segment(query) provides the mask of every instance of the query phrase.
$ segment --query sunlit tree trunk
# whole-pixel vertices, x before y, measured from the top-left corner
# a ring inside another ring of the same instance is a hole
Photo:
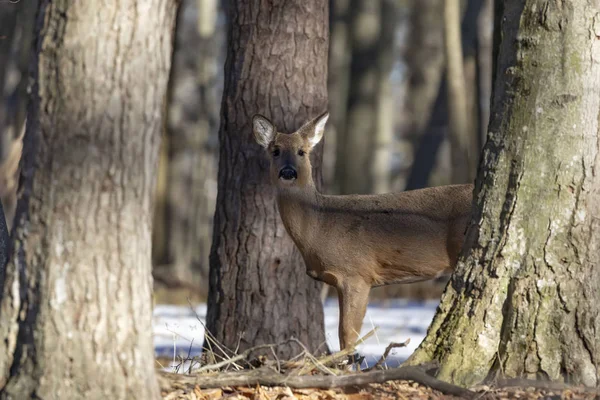
[[[599,5],[582,0],[563,3],[547,2],[542,8],[537,0],[504,1],[502,31],[488,139],[482,157],[476,188],[473,221],[468,231],[464,253],[442,299],[440,307],[426,338],[411,359],[412,364],[437,359],[441,364],[439,377],[465,386],[498,376],[535,378],[597,386],[600,380],[600,292],[597,287],[600,280],[600,213],[599,134],[600,94],[600,43],[597,38]]]
[[[448,128],[451,147],[451,157],[452,179],[453,183],[469,183],[473,174],[471,170],[471,160],[473,156],[470,140],[477,141],[477,136],[471,134],[467,106],[467,91],[463,59],[461,28],[461,7],[460,0],[444,0],[444,46],[446,62],[446,71],[448,115]],[[477,95],[473,90],[472,97]],[[472,22],[477,24],[476,19]]]
[[[155,379],[151,319],[151,232],[152,198],[170,65],[174,24],[177,2],[155,0],[95,3],[64,0],[42,0],[36,25],[36,44],[33,58],[34,82],[24,144],[20,193],[11,246],[11,258],[3,274],[0,308],[0,397],[13,399],[48,398],[75,399],[159,399],[159,390]]]

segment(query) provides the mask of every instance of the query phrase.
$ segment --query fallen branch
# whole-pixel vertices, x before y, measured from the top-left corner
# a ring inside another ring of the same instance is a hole
[[[327,389],[376,383],[381,383],[392,380],[410,380],[446,394],[457,396],[469,399],[474,398],[476,393],[472,391],[437,379],[427,374],[417,367],[408,366],[397,368],[337,376],[327,375],[329,376],[318,375],[306,376],[282,375],[270,369],[264,368],[249,371],[217,374],[191,375],[185,375],[161,372],[163,379],[180,384],[196,385],[202,388],[217,388],[229,386],[254,386],[258,385],[269,386],[285,386],[296,389],[316,388]]]

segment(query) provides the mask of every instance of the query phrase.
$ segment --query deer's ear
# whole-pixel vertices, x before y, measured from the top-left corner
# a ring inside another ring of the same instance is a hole
[[[306,129],[303,129],[303,134],[306,139],[311,147],[312,148],[318,144],[321,140],[323,136],[325,128],[326,123],[329,117],[329,113],[325,112],[308,123]]]
[[[256,142],[266,149],[275,137],[275,129],[272,123],[265,117],[258,114],[253,117],[252,122],[253,132]]]

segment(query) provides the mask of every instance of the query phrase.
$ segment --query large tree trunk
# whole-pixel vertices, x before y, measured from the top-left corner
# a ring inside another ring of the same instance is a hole
[[[166,208],[160,237],[155,238],[164,245],[164,252],[158,258],[158,265],[155,269],[155,276],[159,275],[163,281],[169,281],[175,286],[187,286],[199,289],[201,297],[206,298],[208,290],[209,256],[212,237],[212,223],[216,197],[217,137],[219,118],[219,98],[222,86],[219,62],[220,50],[225,42],[217,22],[218,0],[183,0],[179,12],[172,73],[168,119],[167,161],[164,194]]]
[[[107,1],[100,3],[42,0],[40,6],[34,62],[34,84],[25,140],[21,190],[13,234],[11,259],[6,268],[2,289],[0,332],[0,386],[3,398],[109,398],[113,399],[158,398],[159,394],[155,379],[151,319],[151,229],[152,199],[172,47],[172,37],[177,1]]]
[[[313,352],[325,344],[322,307],[319,298],[319,285],[306,275],[303,261],[281,222],[275,199],[275,192],[268,180],[268,163],[263,149],[252,140],[251,117],[256,113],[261,113],[273,120],[277,127],[290,133],[327,108],[328,4],[326,0],[292,0],[282,3],[273,1],[237,0],[230,3],[228,53],[225,70],[225,84],[221,115],[218,191],[211,262],[207,328],[217,339],[231,349],[242,350],[261,343],[278,343],[295,336]],[[277,349],[279,357],[289,357],[302,350],[297,345],[290,344]],[[320,186],[321,145],[314,154],[315,180]]]
[[[600,292],[597,288],[600,277],[600,202],[599,146],[600,78],[599,6],[584,0],[561,2],[505,1],[491,121],[476,186],[475,210],[462,257],[426,338],[411,359],[412,364],[433,359],[441,361],[440,378],[467,385],[498,375],[546,379],[596,386],[600,383]]]

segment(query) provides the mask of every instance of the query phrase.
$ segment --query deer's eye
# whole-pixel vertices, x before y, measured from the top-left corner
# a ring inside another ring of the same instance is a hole
[[[304,156],[305,155],[305,151],[301,149],[299,149],[297,154],[300,156]]]
[[[278,157],[280,154],[280,150],[279,148],[275,148],[272,152],[272,154],[274,157]]]

